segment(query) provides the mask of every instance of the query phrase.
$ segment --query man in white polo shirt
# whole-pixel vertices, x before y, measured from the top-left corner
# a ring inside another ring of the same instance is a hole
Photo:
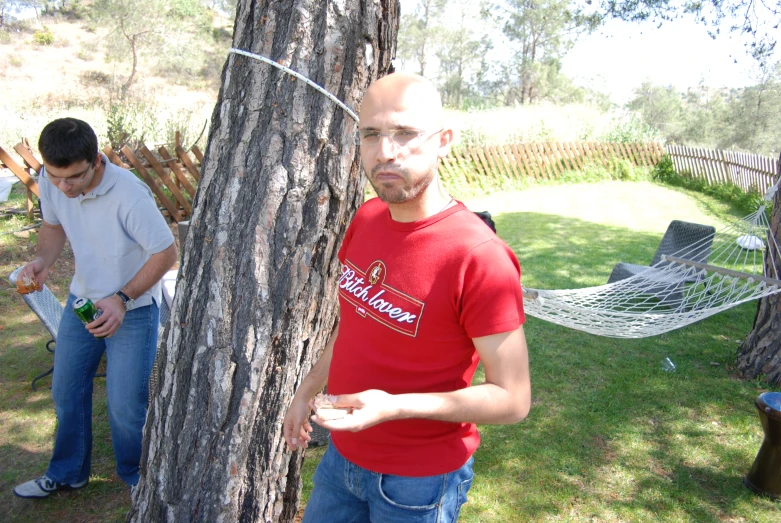
[[[43,221],[38,237],[36,256],[18,275],[33,278],[42,285],[68,238],[75,256],[75,273],[58,331],[52,389],[58,423],[53,453],[45,475],[17,486],[13,493],[24,498],[44,498],[55,491],[81,488],[87,485],[91,468],[93,379],[103,353],[107,355],[106,387],[110,423],[117,473],[127,484],[134,486],[138,482],[142,440],[148,395],[148,382],[156,351],[162,275],[177,261],[177,251],[172,233],[156,205],[149,188],[128,171],[112,164],[98,150],[97,136],[88,124],[72,117],[51,121],[42,131],[39,142],[43,163],[39,186]],[[85,326],[73,311],[72,304],[78,298],[90,298],[103,314]]]

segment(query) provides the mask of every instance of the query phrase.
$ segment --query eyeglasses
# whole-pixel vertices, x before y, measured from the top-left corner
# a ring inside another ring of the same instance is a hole
[[[60,177],[54,176],[47,172],[46,174],[51,183],[58,185],[63,182],[71,186],[83,181],[83,180],[92,168],[94,168],[94,165],[90,165],[86,170],[69,177]]]
[[[426,135],[426,131],[412,128],[404,128],[402,129],[391,129],[386,133],[382,133],[377,130],[371,129],[364,129],[359,131],[360,140],[362,145],[367,146],[376,146],[380,144],[383,137],[388,137],[393,147],[403,148],[411,146],[414,141],[423,136]],[[445,129],[443,128],[429,134],[418,146],[419,148],[431,138]]]

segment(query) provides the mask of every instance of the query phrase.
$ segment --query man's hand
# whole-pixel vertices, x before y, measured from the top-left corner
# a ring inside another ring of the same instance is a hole
[[[285,416],[283,423],[283,434],[288,446],[294,451],[299,448],[307,448],[308,444],[311,439],[310,433],[313,429],[308,420],[310,409],[309,405],[305,399],[301,399],[295,396]]]
[[[34,280],[42,287],[48,276],[49,268],[45,266],[44,261],[40,258],[36,258],[24,266],[17,276],[18,281],[26,277]]]
[[[320,418],[315,414],[311,419],[328,430],[357,432],[383,422],[402,418],[400,403],[395,396],[380,390],[368,390],[355,394],[344,394],[336,396],[336,400],[333,405],[335,408],[352,409],[351,413],[341,418],[327,421]],[[310,406],[314,407],[310,401]]]
[[[90,333],[97,337],[106,338],[111,337],[120,327],[124,319],[125,314],[124,301],[117,295],[112,295],[108,297],[100,300],[95,303],[95,307],[103,311],[102,315],[92,322],[86,325],[86,327]]]

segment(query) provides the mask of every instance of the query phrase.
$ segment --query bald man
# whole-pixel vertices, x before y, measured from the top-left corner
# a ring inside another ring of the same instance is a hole
[[[514,253],[481,220],[448,194],[436,174],[440,158],[448,154],[454,134],[444,121],[440,98],[434,86],[419,75],[393,74],[378,80],[366,92],[360,112],[359,134],[362,165],[378,197],[363,203],[348,229],[338,255],[343,268],[339,282],[340,320],[323,353],[297,390],[284,421],[284,437],[292,450],[307,446],[312,428],[307,418],[315,406],[311,399],[327,384],[332,406],[346,411],[344,417],[326,420],[315,413],[311,420],[331,430],[331,443],[314,474],[314,488],[306,508],[303,522],[455,522],[472,482],[472,456],[480,443],[476,424],[511,424],[528,416],[531,394],[519,265]],[[483,362],[485,382],[470,386],[478,362]]]

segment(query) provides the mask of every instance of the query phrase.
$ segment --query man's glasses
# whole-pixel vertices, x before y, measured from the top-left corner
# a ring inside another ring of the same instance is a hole
[[[383,137],[388,137],[394,150],[397,148],[413,147],[415,141],[426,135],[426,131],[412,128],[404,128],[402,129],[391,129],[386,133],[382,133],[377,130],[371,129],[364,129],[359,131],[360,140],[362,145],[367,146],[376,146],[380,144]],[[429,134],[417,147],[421,146],[434,136],[445,129],[443,128]]]
[[[95,165],[90,165],[85,171],[81,172],[69,177],[58,177],[54,176],[47,172],[47,177],[53,185],[58,185],[63,182],[71,186],[76,184],[82,181],[94,166]]]

